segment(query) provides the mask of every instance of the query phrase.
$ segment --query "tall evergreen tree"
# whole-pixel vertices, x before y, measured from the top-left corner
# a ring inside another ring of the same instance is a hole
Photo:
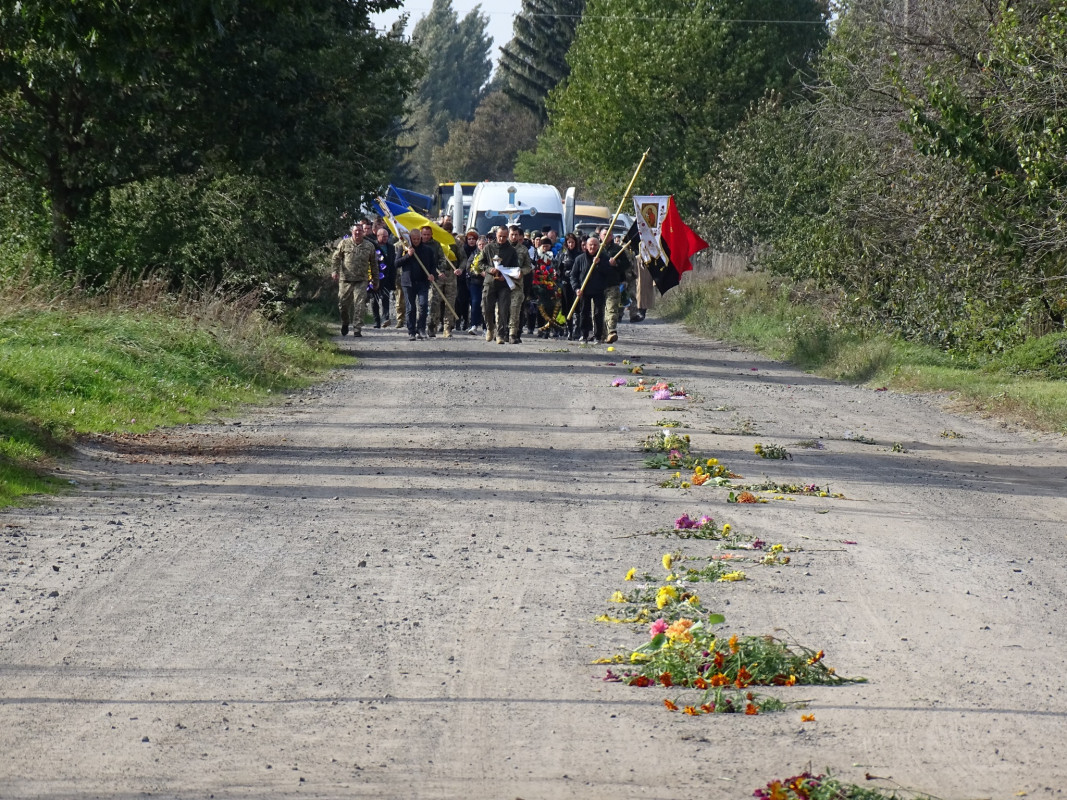
[[[523,0],[520,13],[516,16],[513,27],[513,37],[500,51],[497,77],[505,93],[516,102],[534,112],[543,122],[546,117],[545,101],[550,91],[564,81],[570,72],[565,56],[570,47],[587,0]]]
[[[425,71],[409,104],[398,141],[402,154],[395,178],[409,187],[428,190],[433,182],[431,167],[433,150],[446,142],[449,124],[458,120],[470,122],[481,99],[492,68],[490,53],[492,41],[486,32],[488,19],[477,6],[459,20],[450,0],[434,0],[430,12],[415,24],[412,37],[425,66]]]
[[[493,91],[487,95],[478,108],[471,123],[459,119],[450,125],[448,143],[434,150],[433,171],[438,182],[475,179],[496,181],[513,180],[515,160],[519,151],[534,146],[539,128],[538,121],[532,112],[517,104],[500,91]]]

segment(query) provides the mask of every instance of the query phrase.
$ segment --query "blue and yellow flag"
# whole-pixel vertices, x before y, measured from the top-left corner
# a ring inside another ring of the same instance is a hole
[[[447,258],[451,261],[456,261],[456,255],[454,249],[456,240],[454,236],[426,217],[413,210],[409,206],[405,206],[379,198],[379,202],[383,203],[393,221],[409,231],[414,231],[428,225],[433,233],[433,239],[441,244]]]

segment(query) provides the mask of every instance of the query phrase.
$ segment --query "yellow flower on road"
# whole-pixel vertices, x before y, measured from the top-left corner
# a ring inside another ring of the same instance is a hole
[[[679,596],[676,588],[671,586],[663,586],[657,591],[656,604],[658,609],[663,609],[669,602],[677,600]]]
[[[625,577],[625,581],[631,581],[634,579],[636,572],[636,568],[631,568],[627,573]]]
[[[662,562],[664,569],[669,571],[671,569],[673,562],[673,556],[671,553],[663,554]]]

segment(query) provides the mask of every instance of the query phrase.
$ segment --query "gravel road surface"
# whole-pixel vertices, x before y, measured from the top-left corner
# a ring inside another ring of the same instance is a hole
[[[747,798],[754,789],[812,766],[861,783],[867,773],[946,798],[1064,797],[1067,786],[1067,451],[1063,441],[945,412],[942,401],[836,384],[720,343],[693,339],[679,326],[650,320],[622,327],[616,350],[533,339],[503,347],[469,335],[416,343],[392,329],[340,340],[354,360],[316,388],[215,424],[84,442],[60,474],[77,483],[72,493],[0,515],[0,798]],[[631,650],[648,636],[632,626],[594,622],[630,567],[654,572],[666,550],[713,553],[716,543],[638,535],[669,524],[682,513],[707,514],[762,539],[801,548],[788,566],[751,568],[746,582],[707,585],[702,602],[727,616],[724,633],[780,632],[825,653],[841,674],[868,677],[868,684],[774,689],[782,699],[810,701],[804,713],[688,717],[663,708],[664,690],[609,683],[593,659]],[[750,480],[827,484],[847,499],[801,497],[755,505],[728,504],[725,488],[660,489],[663,473],[643,469],[639,443],[665,416],[681,421],[696,451],[715,456]],[[623,360],[686,387],[690,401],[661,401],[610,383],[627,372]],[[792,461],[758,459],[754,442],[785,444]]]

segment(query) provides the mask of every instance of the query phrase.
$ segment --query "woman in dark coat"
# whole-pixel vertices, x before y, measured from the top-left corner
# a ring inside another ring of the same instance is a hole
[[[555,258],[554,266],[557,276],[557,283],[561,292],[561,308],[564,315],[568,314],[574,303],[576,294],[569,280],[575,259],[582,253],[576,234],[569,233],[565,236],[562,248]],[[577,313],[567,321],[567,337],[573,341],[580,337]]]

